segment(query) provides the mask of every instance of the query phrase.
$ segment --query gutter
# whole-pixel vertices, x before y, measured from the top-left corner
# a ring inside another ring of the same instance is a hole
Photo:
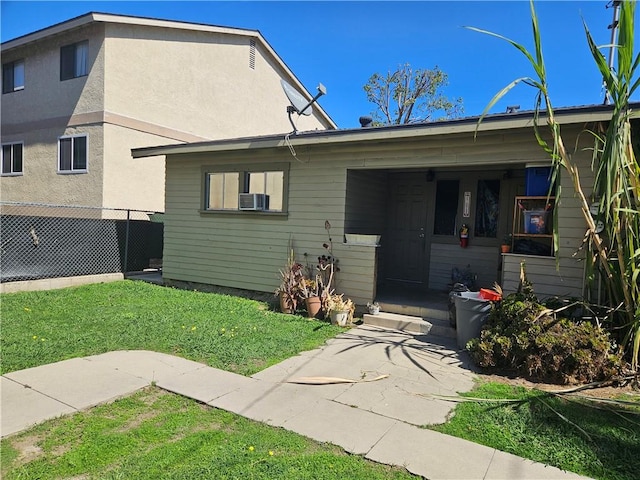
[[[136,148],[131,151],[133,158],[142,158],[151,156],[229,151],[235,151],[304,146],[331,145],[350,143],[376,141],[387,141],[465,133],[500,131],[514,129],[531,128],[533,124],[533,111],[506,114],[502,113],[486,116],[478,127],[479,116],[460,119],[426,123],[398,125],[337,130],[326,130],[306,132],[299,132],[295,135],[287,133],[272,135],[159,146]],[[563,109],[557,109],[555,113],[557,120],[566,125],[610,120],[612,107],[599,105],[591,107],[574,107]],[[546,115],[539,118],[541,124],[545,121]],[[634,105],[640,109],[640,103]],[[634,117],[640,116],[634,112]]]

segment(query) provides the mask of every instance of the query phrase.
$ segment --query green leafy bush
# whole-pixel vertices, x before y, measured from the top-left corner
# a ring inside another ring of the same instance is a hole
[[[554,312],[538,302],[534,295],[516,293],[507,296],[499,303],[494,305],[480,336],[468,342],[467,347],[474,362],[480,367],[510,370],[534,380],[560,384],[582,383],[608,379],[620,372],[621,356],[615,352],[608,333],[598,326],[588,321],[575,321],[570,319],[557,317]]]

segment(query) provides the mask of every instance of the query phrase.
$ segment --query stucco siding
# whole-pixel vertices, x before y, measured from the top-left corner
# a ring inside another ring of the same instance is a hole
[[[23,90],[2,95],[2,131],[23,130],[22,124],[39,120],[61,117],[69,117],[74,114],[86,113],[102,109],[104,85],[104,63],[102,43],[103,28],[98,24],[69,32],[52,38],[48,41],[29,44],[3,54],[3,63],[24,58],[25,66],[25,85]],[[60,47],[84,40],[88,40],[88,75],[60,81]]]
[[[105,107],[108,111],[182,131],[208,139],[231,138],[292,131],[286,113],[287,100],[280,86],[280,78],[286,74],[267,60],[260,42],[256,42],[254,68],[250,68],[252,49],[249,36],[134,25],[108,24],[106,28],[106,64],[109,75],[106,82]],[[325,129],[325,124],[314,116],[298,120],[302,129]]]
[[[24,142],[23,175],[0,177],[1,198],[8,201],[70,204],[161,211],[164,207],[164,163],[162,157],[132,160],[131,148],[216,139],[292,132],[286,111],[288,103],[280,85],[280,77],[295,83],[291,73],[256,32],[98,14],[88,15],[3,44],[3,63],[24,59],[25,89],[2,95],[1,142]],[[56,174],[58,136],[89,132],[88,172],[69,175]],[[60,81],[60,47],[86,40],[88,44],[88,75]],[[329,117],[319,113],[295,120],[300,130],[324,129],[332,126]]]
[[[103,173],[103,156],[104,146],[102,130],[99,126],[67,127],[61,124],[59,127],[32,131],[5,137],[1,141],[23,141],[23,176],[0,177],[0,199],[4,201],[90,206],[101,206],[103,191],[102,177]],[[87,165],[88,173],[58,173],[58,151],[57,138],[63,135],[83,135],[87,135],[88,146]]]
[[[104,174],[104,187],[102,199],[102,204],[109,208],[132,208],[157,212],[164,212],[164,189],[165,173],[164,164],[165,160],[163,156],[133,160],[130,151],[131,146],[142,146],[160,139],[156,136],[106,123],[103,125],[104,142],[109,148],[105,149]]]
[[[2,143],[23,142],[23,172],[21,176],[0,178],[1,199],[5,201],[100,206],[102,198],[102,180],[104,141],[94,112],[102,110],[104,73],[102,41],[103,28],[99,24],[84,27],[53,37],[49,41],[30,44],[3,53],[3,63],[23,58],[25,65],[25,85],[23,90],[2,95]],[[88,138],[88,173],[58,174],[58,140],[59,136],[85,134]],[[88,61],[89,75],[60,81],[60,47],[88,39]]]

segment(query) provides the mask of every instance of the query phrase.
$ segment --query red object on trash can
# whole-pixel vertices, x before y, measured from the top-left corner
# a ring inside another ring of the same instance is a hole
[[[494,301],[500,301],[502,298],[500,294],[493,290],[489,289],[481,288],[480,291],[480,298],[487,300]]]

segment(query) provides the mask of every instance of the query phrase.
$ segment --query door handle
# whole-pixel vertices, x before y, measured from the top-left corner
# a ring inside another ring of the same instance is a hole
[[[423,233],[421,233],[417,236],[420,238],[425,238],[425,234]]]

